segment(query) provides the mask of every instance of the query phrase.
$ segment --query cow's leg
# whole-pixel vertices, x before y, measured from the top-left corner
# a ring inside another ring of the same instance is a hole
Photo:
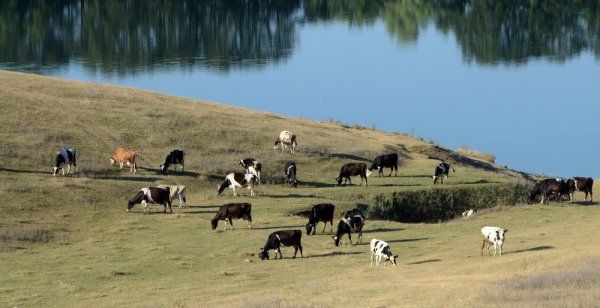
[[[252,221],[253,220],[249,219],[247,221],[248,225],[248,229],[251,229]]]
[[[183,197],[180,193],[178,196],[179,202],[179,208],[185,208],[185,202],[183,201]]]
[[[359,233],[359,237],[357,243],[358,245],[358,243],[362,243],[362,230],[360,230]]]
[[[327,221],[324,221],[324,227],[322,231],[323,234],[326,228]],[[316,226],[315,224],[315,228],[316,230]],[[314,235],[316,232],[313,233],[313,234]]]
[[[280,247],[281,246],[279,246],[276,251],[276,254],[275,259],[277,258],[277,254],[278,252],[281,260],[282,258],[282,253]]]
[[[295,259],[298,251],[298,247],[296,246],[294,246],[295,251],[293,257],[293,259]]]
[[[224,221],[225,221],[224,228],[223,230],[225,231],[227,227],[228,221],[227,217]]]
[[[351,233],[352,232],[348,233],[349,241],[350,241],[350,245],[352,245]]]
[[[144,214],[147,214],[148,213],[148,209],[149,205],[147,201],[143,200],[142,203],[143,208],[144,206]]]
[[[67,175],[70,174],[71,164],[67,164],[67,172],[66,173]]]
[[[119,164],[121,170],[123,167],[123,161],[120,161]]]
[[[171,201],[169,200],[167,200],[167,204],[169,209],[170,214],[174,213],[172,212]],[[166,208],[165,209],[166,211]]]
[[[483,250],[485,246],[486,241],[485,240],[484,238],[482,241],[481,252],[481,256],[483,256]]]
[[[330,234],[332,234],[332,232],[333,220],[330,220]]]
[[[303,257],[303,250],[301,245],[298,245],[299,251],[300,249],[301,257],[302,259]]]
[[[235,185],[233,185],[232,188],[233,192],[233,196],[236,197],[237,195],[235,189]]]
[[[371,267],[373,266],[374,256],[374,252],[372,251],[370,251],[371,261],[370,265]]]
[[[234,229],[234,227],[232,222],[232,218],[230,217],[228,218],[229,222],[229,223],[231,226],[232,232]]]

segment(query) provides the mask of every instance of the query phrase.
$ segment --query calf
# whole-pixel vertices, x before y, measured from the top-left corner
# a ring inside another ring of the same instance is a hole
[[[550,195],[554,195],[557,199],[557,203],[558,202],[562,203],[562,196],[570,194],[570,187],[568,183],[560,179],[545,179],[536,183],[531,193],[529,198],[529,202],[532,203],[537,195],[541,195],[541,204],[544,204]]]
[[[163,188],[169,188],[170,194],[170,201],[172,202],[175,197],[177,197],[179,201],[179,208],[185,208],[186,197],[185,194],[186,190],[186,186],[182,185],[159,185],[156,187]]]
[[[383,175],[383,168],[387,167],[391,168],[389,176],[391,176],[393,170],[395,172],[395,176],[397,176],[398,164],[398,156],[395,152],[391,154],[381,155],[376,157],[372,163],[369,169],[371,171],[377,169],[380,177]]]
[[[341,242],[341,238],[344,234],[348,234],[349,240],[352,245],[351,234],[353,232],[359,232],[359,237],[357,243],[361,243],[362,239],[362,229],[364,225],[366,218],[361,214],[355,214],[352,216],[343,218],[339,221],[337,230],[336,234],[333,238],[335,243],[335,246],[339,246],[340,242]]]
[[[383,257],[384,261],[384,266],[388,265],[385,262],[389,260],[392,265],[396,267],[396,260],[398,256],[392,254],[391,249],[388,243],[382,240],[372,239],[370,243],[371,267],[373,266],[373,262],[374,258],[378,267]]]
[[[123,148],[118,148],[110,159],[111,166],[115,164],[115,163],[119,163],[120,169],[122,169],[125,162],[130,167],[130,173],[135,174],[137,170],[137,166],[136,162],[137,158],[137,154],[133,151]]]
[[[360,176],[361,180],[360,187],[364,179],[366,186],[368,186],[367,178],[371,175],[371,171],[367,169],[367,165],[364,163],[349,163],[342,166],[339,177],[336,180],[340,186],[343,178],[344,182],[344,185],[346,185],[346,181],[349,181],[352,185],[351,181],[350,176]]]
[[[141,188],[136,195],[128,202],[127,211],[130,212],[134,205],[141,203],[144,208],[144,214],[147,214],[149,209],[150,203],[162,204],[164,207],[164,214],[168,206],[170,213],[172,213],[170,191],[169,187],[164,188],[154,187]]]
[[[215,216],[211,221],[212,230],[216,230],[219,220],[224,220],[225,222],[224,230],[226,230],[228,221],[231,226],[231,229],[234,230],[232,222],[232,218],[240,219],[241,218],[248,221],[248,229],[250,229],[252,224],[251,209],[251,203],[229,203],[221,206]]]
[[[61,169],[63,177],[65,174],[64,166],[66,165],[68,169],[66,174],[69,174],[71,169],[71,165],[73,165],[75,173],[76,167],[76,149],[72,148],[61,148],[57,153],[55,159],[55,163],[53,169],[53,176],[56,176]]]
[[[285,164],[285,175],[286,173],[288,183],[290,183],[292,187],[296,188],[299,181],[296,177],[297,170],[296,163],[292,161],[287,161]]]
[[[246,173],[255,175],[257,179],[257,183],[260,184],[260,180],[262,168],[262,164],[258,161],[252,158],[245,158],[247,159],[240,160],[240,165],[245,168],[246,172]]]
[[[573,195],[574,191],[581,191],[585,193],[585,196],[584,201],[586,201],[587,200],[588,192],[590,196],[590,202],[592,202],[593,179],[588,177],[589,178],[581,177],[573,177],[567,181],[570,190],[569,194],[570,200],[571,202],[573,199]]]
[[[220,195],[227,187],[232,188],[233,192],[233,196],[237,196],[235,189],[237,187],[245,188],[250,191],[250,196],[253,197],[255,196],[254,188],[256,176],[251,174],[244,174],[235,172],[227,175],[225,180],[218,188],[217,195]]]
[[[316,227],[319,221],[325,222],[324,223],[323,233],[329,220],[330,225],[330,232],[332,232],[333,217],[335,208],[334,204],[325,203],[323,204],[318,204],[312,207],[311,211],[310,211],[308,223],[306,225],[306,232],[307,236],[316,234]]]
[[[275,140],[274,145],[274,149],[277,149],[280,145],[282,149],[282,152],[289,146],[291,150],[292,157],[295,153],[295,149],[297,146],[296,136],[294,133],[287,131],[281,131],[278,138]]]
[[[494,256],[496,256],[497,248],[499,248],[499,255],[502,256],[502,247],[505,239],[505,235],[508,230],[497,227],[485,226],[481,230],[483,237],[481,250],[481,254],[483,257],[483,250],[487,245],[488,251],[488,255],[491,255],[489,248],[493,243],[494,249]]]
[[[164,163],[160,166],[161,174],[166,175],[169,167],[170,165],[174,165],[175,171],[176,171],[178,163],[181,167],[181,173],[185,172],[184,171],[184,163],[185,151],[182,149],[176,149],[172,151],[166,156]]]
[[[441,184],[443,184],[443,179],[448,177],[450,169],[455,172],[455,170],[450,164],[446,162],[443,162],[436,166],[434,173],[433,179],[433,183],[436,184],[439,177]]]
[[[264,247],[260,251],[260,260],[268,260],[269,258],[268,250],[276,250],[275,255],[275,259],[277,259],[277,254],[278,252],[281,260],[282,258],[282,254],[280,248],[281,245],[286,246],[292,246],[296,249],[293,258],[295,258],[299,249],[302,257],[303,257],[303,253],[302,249],[301,240],[302,233],[301,230],[284,230],[282,231],[277,231],[270,234]]]

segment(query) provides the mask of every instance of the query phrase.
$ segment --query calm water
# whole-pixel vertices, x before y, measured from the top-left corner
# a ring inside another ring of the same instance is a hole
[[[0,68],[95,82],[116,84],[317,120],[332,120],[390,131],[402,131],[456,150],[462,145],[496,155],[497,162],[514,169],[557,176],[600,176],[600,130],[598,126],[600,111],[600,5],[597,1],[463,1],[176,1],[52,1],[52,5],[40,1],[0,1]]]

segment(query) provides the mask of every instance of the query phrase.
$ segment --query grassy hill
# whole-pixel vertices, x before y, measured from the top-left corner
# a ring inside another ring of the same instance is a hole
[[[593,265],[598,259],[600,245],[584,235],[597,232],[598,207],[576,203],[562,207],[554,206],[524,205],[480,211],[473,219],[431,224],[410,224],[368,219],[362,245],[334,247],[328,228],[313,237],[303,236],[305,259],[290,260],[290,249],[283,249],[284,260],[259,261],[256,254],[271,231],[304,227],[305,219],[288,215],[320,202],[334,202],[337,214],[363,203],[370,207],[376,195],[432,190],[430,175],[441,158],[454,162],[456,168],[441,191],[522,182],[530,176],[465,156],[400,133],[388,133],[329,122],[317,122],[120,87],[98,85],[9,72],[0,72],[0,137],[0,177],[3,215],[0,224],[0,306],[215,306],[274,307],[362,305],[372,307],[418,305],[480,305],[484,302],[513,305],[590,305],[599,299],[597,271]],[[148,216],[137,206],[131,214],[125,211],[127,201],[141,187],[172,183],[188,185],[188,207],[165,216],[156,205]],[[341,164],[354,161],[370,162],[377,154],[399,152],[401,159],[399,177],[370,177],[368,188],[356,186],[340,187],[334,186]],[[257,188],[258,198],[232,197],[230,190],[216,197],[216,187],[228,172],[239,170],[238,160],[251,156],[264,163],[264,183]],[[234,201],[253,203],[254,228],[247,230],[243,221],[235,221],[236,231],[210,231],[209,221],[219,205]],[[298,134],[298,175],[302,183],[297,190],[283,185],[283,164],[291,155],[272,149],[273,140],[283,128]],[[504,257],[480,257],[480,227],[493,224],[509,229]],[[368,243],[371,237],[387,240],[400,261],[396,268],[369,268]],[[78,148],[78,172],[66,177],[51,177],[53,158],[61,145]],[[108,166],[108,157],[120,145],[137,151],[140,157],[137,175]],[[157,168],[171,149],[186,148],[186,173],[160,176]]]

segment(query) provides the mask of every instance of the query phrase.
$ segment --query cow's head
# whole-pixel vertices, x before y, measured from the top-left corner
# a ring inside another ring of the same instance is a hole
[[[168,170],[164,164],[162,165],[160,165],[161,174],[165,175],[167,174],[167,170]]]
[[[276,150],[281,143],[281,141],[278,137],[274,142],[274,150],[275,148]]]
[[[393,255],[389,246],[388,246],[383,249],[382,253],[385,259],[390,261],[390,264],[391,262],[393,266],[396,266],[396,258],[398,257],[397,255],[395,256]]]
[[[366,170],[366,177],[368,178],[372,173],[372,171],[370,170]],[[378,169],[379,171],[379,166]]]
[[[261,248],[260,251],[259,256],[261,260],[269,260],[269,256],[268,251],[263,248]]]
[[[396,266],[396,260],[398,257],[398,255],[393,255],[389,257],[389,259],[393,266]]]
[[[215,218],[211,220],[211,229],[214,230],[217,228],[218,224],[218,218]]]
[[[306,229],[306,232],[307,236],[311,235],[312,231],[315,226],[312,225],[314,224],[309,223],[305,225]]]
[[[55,176],[59,173],[57,172],[61,169],[58,167],[53,167],[53,176]]]
[[[297,188],[297,185],[300,181],[297,179],[293,179],[288,182],[291,184],[291,187],[296,188]]]
[[[134,206],[136,204],[132,201],[128,201],[127,209],[127,213],[128,211],[129,213]]]
[[[217,187],[217,195],[220,195],[225,189],[231,185],[231,181],[230,183],[229,179],[226,179],[222,184]]]
[[[334,179],[338,182],[337,183],[338,186],[341,185],[342,179],[342,177],[339,177]]]
[[[336,236],[331,237],[334,239],[335,246],[339,246],[341,238],[341,237],[336,235]]]

